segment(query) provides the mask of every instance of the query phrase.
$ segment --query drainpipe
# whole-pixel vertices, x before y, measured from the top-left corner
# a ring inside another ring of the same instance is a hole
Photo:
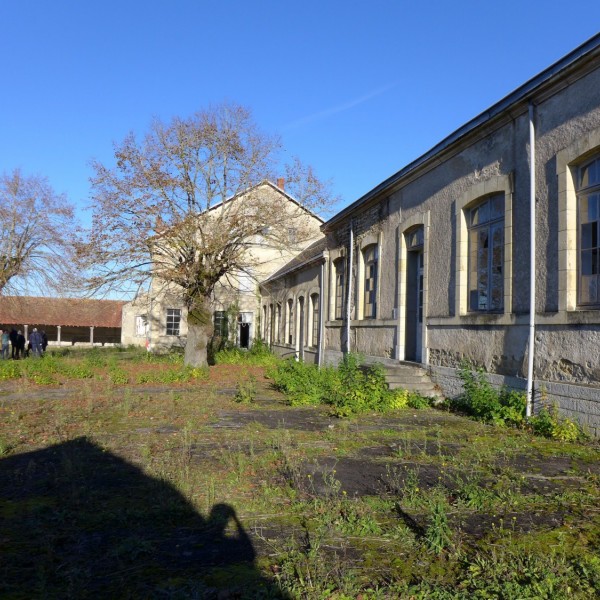
[[[536,168],[535,145],[534,105],[530,102],[529,107],[530,160],[530,294],[529,327],[529,351],[528,360],[527,391],[526,418],[532,417],[533,407],[533,388],[534,366],[535,326],[536,294],[536,284],[535,280],[536,268],[536,212],[535,208],[536,198],[536,185],[535,172]]]
[[[350,340],[351,328],[351,314],[352,292],[352,280],[353,258],[354,235],[353,232],[353,219],[350,220],[349,245],[349,250],[348,273],[347,277],[348,283],[348,287],[346,311],[346,321],[347,337],[346,352],[351,353],[351,344]]]

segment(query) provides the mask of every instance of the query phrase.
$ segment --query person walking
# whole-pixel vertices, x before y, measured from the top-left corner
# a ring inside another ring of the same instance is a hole
[[[42,336],[38,330],[35,327],[29,337],[29,341],[31,349],[34,357],[41,357],[43,351],[42,347],[43,341]]]
[[[1,330],[1,335],[0,339],[1,343],[1,355],[2,359],[7,360],[9,357],[9,348],[10,336],[8,330],[4,329],[6,330]]]

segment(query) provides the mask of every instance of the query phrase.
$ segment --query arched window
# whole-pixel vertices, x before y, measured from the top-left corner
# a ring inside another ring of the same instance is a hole
[[[474,206],[466,209],[466,217],[468,233],[468,259],[469,263],[468,274],[468,311],[499,312],[503,310],[504,290],[504,208],[505,198],[504,194],[497,194],[487,198]]]
[[[262,330],[262,334],[263,340],[267,341],[268,335],[267,307],[265,304],[263,307],[263,317]]]
[[[578,239],[578,305],[587,306],[600,304],[600,156],[583,165],[579,169],[577,180]]]
[[[286,333],[286,342],[291,345],[294,340],[294,325],[293,304],[293,300],[289,299],[287,302],[287,310]]]
[[[363,249],[364,277],[364,292],[363,315],[364,319],[372,319],[376,318],[377,304],[377,294],[378,252],[378,248],[377,244],[372,244]]]
[[[319,336],[319,294],[316,293],[311,295],[311,314],[312,318],[311,325],[311,335],[310,346],[317,348],[318,344]]]
[[[275,324],[275,341],[280,344],[281,341],[281,321],[282,307],[281,303],[277,303],[276,307]]]
[[[346,263],[344,258],[340,258],[334,261],[334,275],[335,279],[334,296],[334,319],[339,320],[344,319],[346,274],[345,275],[346,267]]]

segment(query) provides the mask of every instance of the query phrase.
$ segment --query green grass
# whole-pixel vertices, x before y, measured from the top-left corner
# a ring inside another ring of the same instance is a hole
[[[112,352],[86,355],[77,353],[18,363],[19,377],[0,380],[0,486],[0,534],[4,559],[0,564],[0,596],[10,598],[162,597],[321,598],[591,598],[600,595],[600,471],[600,449],[597,443],[532,436],[528,430],[493,426],[429,408],[355,414],[345,419],[332,418],[328,406],[289,406],[289,398],[276,394],[257,368],[218,365],[198,378],[188,377],[179,357],[147,357],[145,353]],[[35,382],[35,376],[54,378],[61,383],[47,387]],[[137,382],[143,374],[153,386]]]

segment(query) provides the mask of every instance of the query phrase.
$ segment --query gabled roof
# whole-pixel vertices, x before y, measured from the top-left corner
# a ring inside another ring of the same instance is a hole
[[[331,227],[349,217],[352,212],[368,204],[382,194],[391,192],[422,170],[431,165],[439,164],[444,158],[445,154],[466,141],[479,130],[496,122],[503,117],[513,118],[517,115],[527,111],[528,103],[541,100],[566,87],[589,69],[598,68],[598,59],[600,55],[600,34],[596,34],[577,48],[528,81],[498,102],[456,130],[428,151],[339,212],[326,222],[321,228],[325,231],[330,230]]]
[[[89,326],[117,328],[121,327],[122,306],[126,303],[121,301],[85,299],[51,298],[34,297],[2,296],[0,300],[0,326],[5,325],[22,326],[26,324],[30,325],[63,326]]]
[[[266,279],[261,283],[267,283],[277,279],[287,274],[300,269],[322,258],[324,252],[327,248],[327,238],[324,236],[314,242]]]
[[[325,222],[324,219],[303,205],[297,200],[283,189],[274,184],[269,180],[265,179],[259,183],[252,186],[243,191],[239,192],[225,201],[225,203],[231,202],[237,198],[239,198],[264,185],[268,185],[276,191],[286,197],[291,202],[299,207],[307,213],[316,219],[322,224]],[[210,207],[212,208],[208,209],[211,211],[216,209],[224,204],[222,201]]]

